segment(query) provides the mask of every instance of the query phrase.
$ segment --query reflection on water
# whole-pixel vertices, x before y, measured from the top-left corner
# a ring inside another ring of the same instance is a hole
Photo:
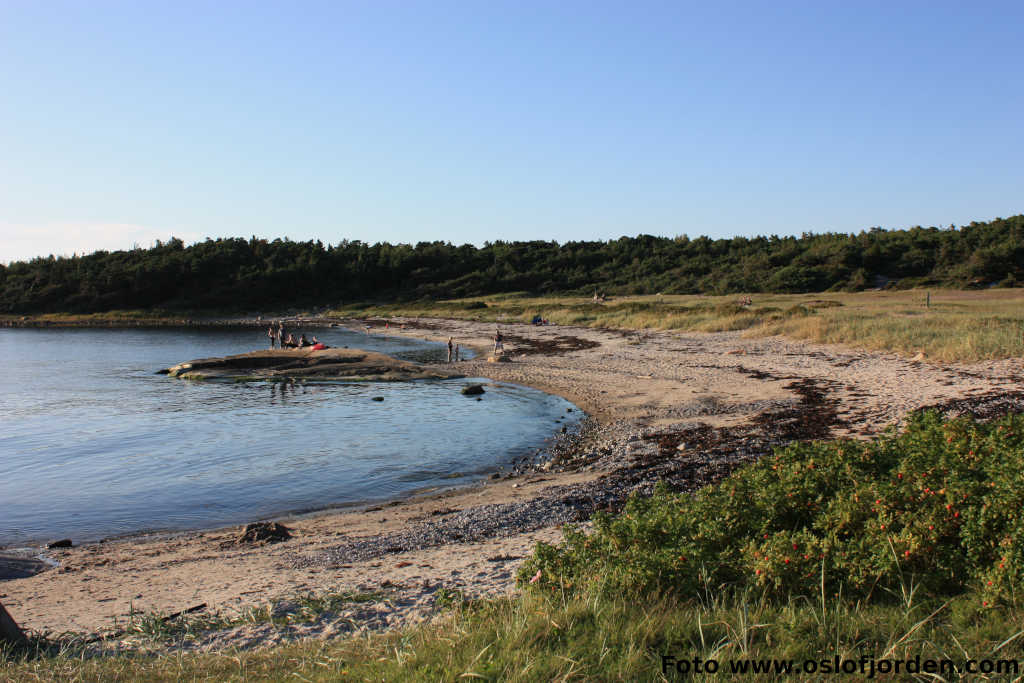
[[[0,431],[0,545],[62,536],[85,540],[142,530],[208,527],[334,504],[392,497],[420,489],[469,481],[541,445],[564,422],[577,416],[562,399],[514,385],[490,385],[481,402],[459,394],[467,379],[400,383],[267,382],[188,382],[153,374],[157,370],[188,359],[241,353],[264,345],[264,330],[158,330],[0,330],[0,361],[6,369],[0,383]],[[339,329],[323,329],[315,334],[331,346],[371,348],[403,357],[443,359],[445,346],[401,337],[369,337]]]

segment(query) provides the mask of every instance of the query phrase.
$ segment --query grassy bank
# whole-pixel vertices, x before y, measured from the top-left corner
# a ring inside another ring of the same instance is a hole
[[[1024,501],[1024,416],[984,424],[927,414],[911,420],[906,431],[869,442],[847,441],[791,445],[693,496],[661,492],[649,499],[633,499],[620,515],[599,515],[590,534],[566,529],[565,540],[556,546],[541,544],[521,570],[522,595],[474,604],[446,591],[442,598],[450,612],[438,622],[393,633],[329,641],[306,641],[257,651],[89,657],[73,647],[12,655],[0,671],[6,680],[515,680],[782,680],[783,673],[729,673],[754,659],[825,668],[841,661],[944,660],[960,668],[971,659],[992,671],[968,677],[946,671],[938,680],[1013,680],[1012,669],[1024,663],[1024,526],[1019,513]],[[686,677],[663,671],[664,656],[691,663]],[[156,631],[155,636],[187,641],[194,628]],[[694,674],[695,660],[718,662],[719,672]],[[878,680],[907,680],[906,671],[877,671]],[[797,669],[788,680],[816,679]],[[852,681],[867,677],[860,668]]]
[[[332,310],[331,315],[362,317],[412,316],[460,318],[492,322],[529,322],[538,315],[552,323],[601,328],[674,330],[701,332],[740,331],[751,337],[781,334],[800,340],[848,345],[875,351],[894,351],[909,355],[924,353],[927,359],[942,361],[973,361],[1024,356],[1024,291],[1017,289],[995,289],[982,291],[915,290],[795,295],[753,294],[749,306],[740,305],[740,297],[676,296],[645,296],[617,298],[603,302],[577,297],[529,297],[516,295],[400,305],[354,305]]]
[[[499,600],[457,610],[441,622],[397,633],[331,641],[305,641],[261,650],[87,658],[73,652],[0,665],[0,679],[11,681],[156,681],[301,680],[414,681],[467,680],[513,681],[594,680],[807,680],[809,676],[768,674],[729,675],[729,668],[750,660],[793,660],[796,666],[807,660],[859,660],[866,655],[879,660],[948,659],[960,666],[968,660],[1023,660],[1020,632],[1024,629],[1024,609],[1009,608],[978,614],[967,599],[940,603],[924,600],[888,605],[860,605],[839,599],[800,595],[780,604],[757,596],[709,591],[701,600],[656,599],[641,603],[610,598],[527,597]],[[662,673],[662,655],[682,660],[717,660],[718,675]],[[878,674],[877,680],[906,680],[906,675]],[[1011,680],[1013,676],[991,675],[972,680]]]

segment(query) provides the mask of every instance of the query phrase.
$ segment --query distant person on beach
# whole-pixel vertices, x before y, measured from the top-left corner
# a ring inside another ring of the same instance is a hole
[[[304,333],[300,334],[299,345],[300,348],[304,348],[310,345],[310,344],[306,337]]]
[[[369,324],[365,324],[364,327],[366,335],[369,335],[370,333],[370,326]]]
[[[456,362],[460,361],[460,348],[458,344],[456,344],[455,347],[454,355],[455,359]]]
[[[284,342],[286,338],[286,328],[284,324],[283,320],[279,322],[278,337],[283,348]]]
[[[290,332],[287,337],[287,341],[281,343],[288,348],[296,348],[298,345],[295,340],[293,335]]]
[[[453,338],[449,337],[447,344],[447,362],[451,364],[453,357]]]
[[[494,350],[493,352],[496,356],[499,352],[503,352],[503,337],[500,331],[500,328],[496,328],[496,331],[494,337]]]
[[[268,336],[270,340],[270,348],[272,351],[275,347],[275,342],[277,338],[277,333],[275,328],[272,324],[268,330]]]

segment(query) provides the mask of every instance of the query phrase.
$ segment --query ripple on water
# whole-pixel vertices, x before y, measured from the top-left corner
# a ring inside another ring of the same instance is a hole
[[[0,521],[0,545],[68,535],[80,541],[143,530],[208,527],[330,505],[394,497],[425,488],[463,483],[495,469],[536,448],[555,433],[554,417],[564,418],[567,401],[527,388],[478,380],[423,381],[404,383],[251,383],[185,382],[152,373],[188,358],[229,355],[251,350],[264,339],[260,330],[0,330],[0,359],[9,370],[5,378],[21,390],[0,392],[0,495],[6,510]],[[317,336],[332,346],[363,346],[400,355],[442,360],[445,346],[402,338],[379,339],[338,329],[316,330]],[[483,401],[460,395],[461,386],[474,381],[488,385]]]

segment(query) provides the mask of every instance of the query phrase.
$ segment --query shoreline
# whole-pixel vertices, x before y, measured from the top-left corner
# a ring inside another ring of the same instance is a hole
[[[736,467],[794,439],[869,436],[900,420],[910,409],[943,404],[950,410],[991,410],[1009,402],[1024,409],[1024,373],[1019,359],[970,364],[924,364],[899,357],[772,338],[744,339],[735,333],[692,334],[501,324],[512,363],[486,363],[494,324],[460,320],[394,318],[389,335],[410,335],[435,341],[452,336],[480,353],[475,359],[457,363],[462,374],[528,386],[566,398],[590,416],[579,431],[553,444],[550,461],[512,476],[345,510],[326,509],[284,519],[295,537],[273,545],[243,546],[233,544],[240,527],[172,533],[173,537],[136,536],[50,552],[62,565],[32,577],[0,582],[0,599],[23,627],[40,631],[93,633],[125,621],[131,610],[171,613],[205,602],[208,611],[243,610],[273,597],[350,590],[379,592],[381,599],[352,606],[310,624],[239,626],[206,635],[186,647],[260,646],[290,638],[335,636],[358,628],[387,628],[433,617],[435,593],[442,588],[474,596],[503,594],[513,588],[515,569],[538,540],[558,541],[561,523],[584,523],[597,510],[616,510],[631,492],[648,493],[659,480],[689,491],[724,477]]]

